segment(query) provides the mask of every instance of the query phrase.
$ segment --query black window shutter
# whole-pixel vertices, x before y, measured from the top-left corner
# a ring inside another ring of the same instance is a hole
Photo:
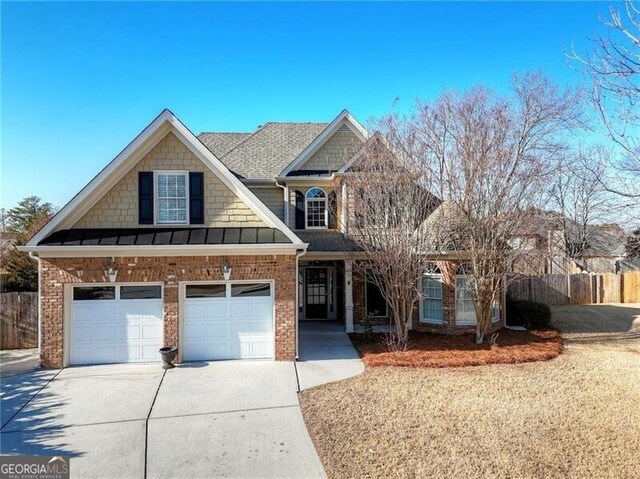
[[[189,224],[204,224],[204,181],[202,172],[189,172]]]
[[[138,200],[139,208],[139,224],[154,224],[154,195],[153,172],[139,172],[138,184],[139,188],[139,196]]]
[[[305,229],[305,214],[304,199],[304,195],[300,191],[296,191],[295,194],[296,203],[295,220],[295,229]]]
[[[329,192],[327,205],[328,207],[328,228],[333,229],[337,228],[337,204],[336,191]]]

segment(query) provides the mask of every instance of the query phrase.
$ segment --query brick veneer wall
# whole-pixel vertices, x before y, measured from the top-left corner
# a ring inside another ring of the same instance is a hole
[[[443,325],[433,324],[421,323],[419,314],[419,304],[415,309],[413,313],[413,320],[412,329],[417,331],[453,334],[458,334],[475,331],[475,326],[460,326],[455,324],[456,318],[456,308],[455,287],[456,271],[458,263],[454,261],[438,261],[436,263],[442,273],[442,289],[443,321]],[[365,286],[364,279],[361,274],[360,270],[354,269],[353,278],[354,323],[361,324],[365,316]],[[504,304],[503,306],[500,321],[493,323],[490,333],[504,327]],[[386,324],[388,320],[380,320]]]
[[[275,355],[277,360],[293,360],[295,356],[296,333],[295,310],[295,256],[271,256],[258,256],[203,257],[205,256],[116,258],[115,262],[118,270],[117,282],[162,282],[164,286],[164,343],[168,345],[178,345],[178,319],[178,281],[223,281],[220,265],[224,260],[232,269],[231,280],[275,280]],[[63,367],[64,351],[64,284],[79,283],[109,282],[106,271],[110,258],[43,258],[42,262],[41,289],[41,364],[47,367]]]

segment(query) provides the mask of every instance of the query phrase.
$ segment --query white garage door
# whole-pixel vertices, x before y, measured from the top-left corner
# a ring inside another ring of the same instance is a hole
[[[73,288],[70,340],[70,364],[91,364],[160,361],[160,356],[157,350],[163,346],[163,310],[162,289],[160,285],[139,285],[82,286]]]
[[[273,292],[270,283],[217,283],[207,284],[187,285],[185,289],[183,339],[183,359],[187,361],[226,359],[274,359]]]

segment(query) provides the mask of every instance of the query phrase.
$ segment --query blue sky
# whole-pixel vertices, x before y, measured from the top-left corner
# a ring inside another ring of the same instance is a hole
[[[12,207],[20,198],[34,194],[61,207],[167,106],[192,130],[249,131],[267,121],[329,121],[344,107],[362,121],[387,113],[397,97],[397,110],[407,110],[416,97],[433,98],[445,88],[464,89],[479,82],[504,91],[513,72],[540,69],[560,84],[575,84],[582,79],[567,64],[565,53],[574,42],[581,51],[589,48],[591,39],[603,31],[598,17],[607,13],[608,4],[603,2],[397,3],[175,3],[127,2],[1,3],[1,91],[2,151],[0,207]]]

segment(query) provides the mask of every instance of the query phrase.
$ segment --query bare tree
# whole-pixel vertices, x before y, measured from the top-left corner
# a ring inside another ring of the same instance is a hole
[[[527,253],[526,249],[513,246],[513,240],[535,220],[535,208],[543,205],[559,161],[566,153],[564,135],[578,124],[579,114],[576,94],[568,90],[562,91],[540,74],[535,73],[513,78],[513,95],[502,97],[483,87],[477,87],[461,95],[453,93],[444,94],[433,103],[419,103],[408,121],[411,143],[404,153],[412,158],[434,193],[448,205],[450,214],[442,215],[442,220],[429,219],[424,230],[431,233],[430,246],[445,250],[459,261],[468,263],[473,284],[477,324],[476,342],[481,343],[491,327],[494,305],[500,298],[506,286],[506,274],[518,257]]]
[[[626,197],[640,199],[640,189],[637,185],[640,172],[640,10],[632,0],[625,0],[623,13],[614,7],[610,7],[610,18],[602,21],[608,29],[608,36],[597,38],[592,52],[586,56],[574,51],[571,56],[591,80],[592,90],[590,102],[611,140],[622,149],[623,155],[616,163],[612,174],[600,177],[602,185],[610,191]]]
[[[558,212],[556,224],[549,226],[558,228],[563,240],[562,248],[567,256],[579,260],[589,248],[598,232],[596,224],[608,222],[614,207],[614,201],[601,183],[604,165],[609,162],[609,153],[601,147],[594,146],[581,149],[575,154],[569,154],[562,162],[552,185],[551,193],[552,207]]]
[[[640,258],[640,228],[637,228],[629,234],[626,240],[625,245],[625,253],[628,257],[633,258]]]
[[[358,159],[345,179],[348,193],[349,217],[349,234],[365,254],[364,259],[354,262],[354,267],[361,276],[376,285],[387,302],[395,329],[390,346],[404,350],[408,344],[408,333],[420,294],[419,282],[426,268],[427,260],[421,252],[426,237],[417,228],[437,205],[437,201],[425,188],[423,173],[412,161],[412,157],[401,153],[412,146],[394,118],[390,117],[384,121],[385,138],[377,134],[370,139],[358,154]]]

